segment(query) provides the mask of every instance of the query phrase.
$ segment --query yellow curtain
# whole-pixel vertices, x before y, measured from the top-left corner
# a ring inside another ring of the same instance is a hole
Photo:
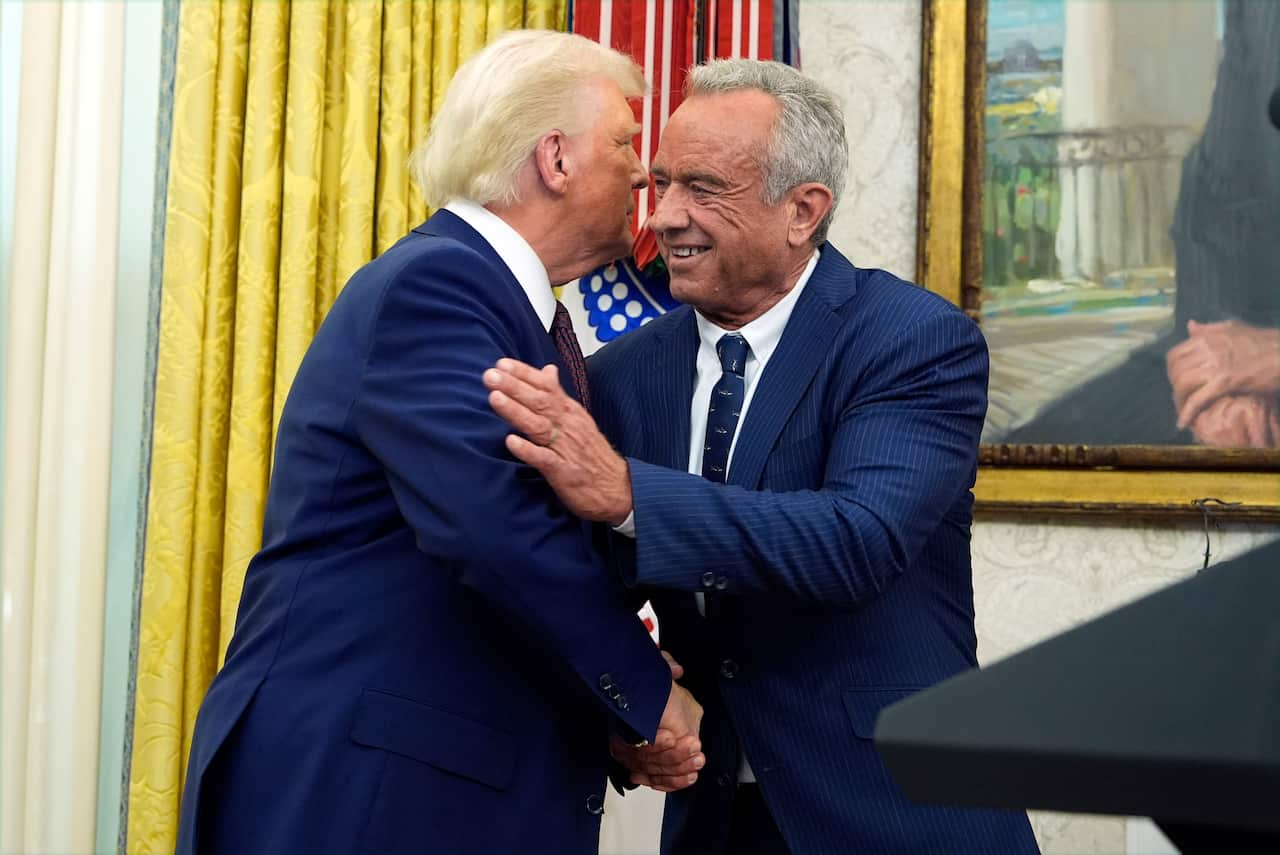
[[[184,0],[181,7],[169,173],[150,487],[141,604],[127,832],[129,853],[172,853],[186,762],[196,713],[230,639],[246,565],[259,546],[275,428],[291,379],[317,325],[352,272],[425,218],[426,210],[404,167],[410,149],[422,136],[458,64],[498,34],[515,27],[566,28],[567,0],[298,0]]]

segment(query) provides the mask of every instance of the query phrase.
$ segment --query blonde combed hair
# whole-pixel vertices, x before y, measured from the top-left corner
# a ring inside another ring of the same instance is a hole
[[[546,30],[515,30],[501,36],[461,65],[450,84],[442,105],[432,120],[427,137],[410,155],[409,167],[428,204],[438,208],[454,198],[466,198],[481,204],[519,202],[516,177],[542,136],[555,129],[572,136],[587,129],[581,106],[584,84],[601,77],[616,82],[626,98],[641,96],[646,88],[642,71],[630,58],[581,36]]]

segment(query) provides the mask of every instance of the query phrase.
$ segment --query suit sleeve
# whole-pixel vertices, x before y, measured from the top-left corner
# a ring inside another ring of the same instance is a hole
[[[670,672],[634,612],[624,587],[593,552],[580,522],[561,505],[542,477],[507,454],[503,441],[510,429],[491,411],[480,375],[503,355],[519,354],[509,313],[520,307],[495,305],[495,287],[474,282],[483,261],[461,250],[434,252],[429,272],[419,263],[401,270],[387,286],[375,318],[361,384],[351,416],[360,439],[380,461],[400,510],[415,533],[419,549],[536,639],[575,675],[588,692],[610,713],[623,736],[653,739],[670,691]]]
[[[976,326],[957,312],[936,313],[894,336],[856,385],[857,391],[842,409],[828,449],[821,489],[780,493],[712,483],[703,478],[630,459],[636,525],[635,560],[616,562],[629,583],[690,591],[714,589],[740,593],[773,593],[803,602],[839,608],[857,607],[878,595],[909,566],[963,491],[973,486],[980,429],[985,415],[988,365],[986,345]]]

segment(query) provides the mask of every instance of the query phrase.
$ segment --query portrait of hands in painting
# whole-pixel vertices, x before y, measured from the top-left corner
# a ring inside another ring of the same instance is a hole
[[[1280,132],[1268,115],[1268,102],[1280,84],[1280,3],[1246,0],[1075,3],[1061,0],[990,0],[987,10],[985,161],[982,179],[982,325],[991,348],[990,405],[984,443],[1122,445],[1196,445],[1215,448],[1280,449]]]

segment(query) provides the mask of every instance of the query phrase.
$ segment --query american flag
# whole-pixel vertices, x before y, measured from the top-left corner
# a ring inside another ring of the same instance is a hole
[[[662,129],[680,103],[688,68],[707,59],[743,57],[757,59],[776,59],[798,65],[796,22],[798,0],[575,0],[572,6],[572,31],[631,56],[643,70],[650,87],[639,108],[638,118],[643,126],[636,150],[647,168],[652,162]],[[638,192],[634,227],[637,232],[652,209],[652,196],[647,188]]]

